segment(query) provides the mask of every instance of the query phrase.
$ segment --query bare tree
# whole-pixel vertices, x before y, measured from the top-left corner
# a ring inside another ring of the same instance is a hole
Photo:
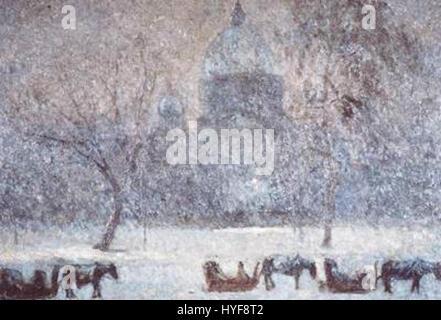
[[[338,181],[338,165],[335,159],[332,155],[331,149],[329,146],[329,151],[326,155],[324,167],[327,182],[324,200],[324,204],[326,215],[324,221],[324,237],[322,245],[324,247],[330,247],[332,238],[332,223],[335,216],[336,204],[335,206],[336,189]],[[326,145],[330,146],[330,141],[328,140]]]
[[[95,61],[89,57],[80,57],[80,61],[64,61],[56,64],[55,78],[43,84],[36,82],[23,91],[11,95],[11,113],[28,136],[69,149],[84,160],[86,164],[96,169],[110,188],[113,201],[113,211],[110,215],[102,239],[93,247],[104,251],[108,250],[120,221],[123,208],[124,189],[130,187],[131,180],[138,168],[139,156],[143,143],[143,137],[147,115],[147,106],[151,104],[151,99],[156,83],[156,72],[149,70],[145,50],[142,45],[140,50],[132,54],[119,53],[113,57]],[[89,82],[90,86],[84,84]]]
[[[21,213],[26,209],[26,205],[27,201],[23,198],[28,198],[29,195],[21,193],[20,195],[13,187],[10,183],[12,182],[16,183],[20,183],[21,177],[18,175],[16,170],[9,165],[10,164],[5,163],[1,168],[3,172],[2,178],[6,181],[6,187],[3,191],[0,197],[0,209],[2,212],[0,220],[13,228],[13,241],[14,245],[19,245],[19,237],[20,219]]]

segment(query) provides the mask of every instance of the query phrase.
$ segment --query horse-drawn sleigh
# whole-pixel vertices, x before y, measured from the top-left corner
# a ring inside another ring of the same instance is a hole
[[[211,261],[206,262],[204,266],[204,273],[208,292],[230,292],[249,291],[254,289],[258,286],[260,278],[263,274],[266,289],[271,290],[275,288],[275,284],[272,278],[273,274],[278,274],[293,277],[295,281],[295,289],[299,289],[299,281],[303,271],[307,270],[312,279],[318,280],[319,288],[334,293],[366,294],[376,289],[378,280],[382,279],[385,292],[392,293],[392,281],[405,280],[412,280],[411,292],[420,292],[420,281],[426,274],[433,274],[437,280],[441,280],[441,263],[434,263],[419,259],[401,261],[387,260],[382,264],[380,276],[377,272],[378,261],[368,270],[364,268],[357,271],[353,276],[340,271],[335,260],[326,257],[320,264],[297,255],[293,256],[285,255],[274,255],[264,258],[261,271],[258,262],[251,277],[246,274],[243,263],[239,261],[237,276],[226,276],[217,262]],[[323,266],[321,277],[318,277],[318,266]]]
[[[239,261],[238,267],[238,271],[236,276],[227,276],[222,270],[217,262],[213,261],[209,261],[205,263],[203,268],[208,292],[240,292],[253,290],[257,287],[261,273],[258,271],[260,263],[257,263],[254,269],[253,275],[251,277],[245,272],[243,263]]]

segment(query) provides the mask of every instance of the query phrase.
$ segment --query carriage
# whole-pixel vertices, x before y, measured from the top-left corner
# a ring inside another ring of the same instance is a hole
[[[239,262],[238,267],[238,271],[236,276],[227,276],[222,270],[217,262],[213,261],[208,261],[203,266],[205,278],[207,286],[208,292],[241,292],[250,291],[256,288],[259,283],[260,276],[261,272],[258,272],[259,267],[260,263],[257,263],[254,269],[253,275],[251,277],[245,273],[243,262]]]

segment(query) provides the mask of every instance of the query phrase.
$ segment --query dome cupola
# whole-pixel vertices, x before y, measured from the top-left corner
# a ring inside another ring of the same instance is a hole
[[[212,124],[231,126],[246,126],[247,122],[253,124],[264,124],[265,120],[270,120],[274,115],[267,114],[266,110],[273,110],[280,114],[282,110],[283,88],[283,81],[281,76],[274,74],[274,62],[272,52],[263,37],[257,33],[253,27],[247,23],[245,13],[239,1],[235,4],[231,17],[231,24],[217,36],[208,49],[204,60],[200,91],[201,101],[204,108],[204,117]]]

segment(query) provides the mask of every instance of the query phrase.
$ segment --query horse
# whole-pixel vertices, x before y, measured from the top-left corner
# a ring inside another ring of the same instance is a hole
[[[242,262],[239,262],[237,276],[235,277],[230,277],[224,274],[220,267],[218,263],[214,261],[209,261],[204,264],[203,268],[206,282],[207,286],[209,292],[240,292],[249,291],[257,287],[260,277],[261,273],[258,272],[259,263],[256,264],[252,277],[246,274],[244,267]]]
[[[17,270],[5,268],[0,268],[0,298],[5,299],[47,299],[56,296],[58,289],[58,283],[57,281],[59,269],[55,266],[52,271],[51,282],[50,286],[47,285],[47,275],[45,271],[39,270],[35,270],[33,275],[29,282],[24,281],[22,273]]]
[[[363,288],[362,282],[367,273],[364,272],[356,275],[356,277],[351,277],[339,271],[337,264],[333,259],[326,258],[324,262],[325,273],[326,277],[326,285],[332,293],[365,293],[369,291]]]
[[[277,273],[289,276],[293,276],[295,280],[295,288],[299,290],[299,280],[302,273],[305,269],[309,271],[311,277],[314,279],[316,278],[317,271],[315,263],[301,257],[297,254],[296,256],[273,255],[264,259],[263,264],[262,271],[264,275],[265,284],[266,290],[270,290],[275,288],[275,284],[272,278],[272,273]]]
[[[79,289],[89,284],[92,284],[93,290],[92,298],[102,298],[100,282],[105,275],[109,274],[113,279],[118,280],[118,274],[116,266],[112,263],[106,264],[96,262],[93,264],[74,264],[70,265],[75,269],[75,283],[69,283],[67,288],[65,287],[66,298],[76,298],[76,297],[72,288],[75,286]],[[70,270],[63,271],[60,276],[64,278],[70,275]]]
[[[391,283],[393,279],[400,280],[412,280],[411,292],[415,292],[419,293],[421,279],[424,275],[433,273],[437,280],[441,280],[441,263],[436,263],[430,262],[417,258],[418,259],[401,261],[389,260],[382,265],[380,276],[377,277],[377,280],[381,278],[384,285],[385,292],[392,293]]]

